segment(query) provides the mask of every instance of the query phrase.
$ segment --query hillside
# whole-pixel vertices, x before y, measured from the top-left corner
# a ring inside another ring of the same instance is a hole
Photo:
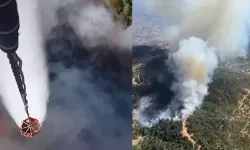
[[[207,150],[249,150],[250,144],[250,133],[248,133],[250,129],[250,99],[250,76],[247,72],[250,67],[248,60],[243,63],[220,68],[216,70],[213,83],[211,83],[209,90],[209,94],[204,100],[204,102],[200,109],[197,111],[185,121],[163,121],[151,128],[141,127],[134,119],[133,124],[133,137],[134,141],[133,148],[135,150],[188,150],[196,149]],[[169,89],[173,77],[166,68],[164,63],[164,59],[167,59],[167,55],[162,55],[168,51],[166,49],[160,48],[144,46],[137,46],[133,48],[133,107],[133,113],[135,114],[139,97],[146,95],[156,95],[156,104],[155,109],[161,109],[161,107],[167,104],[166,99],[172,98],[173,94]]]

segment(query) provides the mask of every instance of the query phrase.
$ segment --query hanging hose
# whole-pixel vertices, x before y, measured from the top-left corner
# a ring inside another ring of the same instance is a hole
[[[15,77],[16,82],[18,86],[19,91],[21,95],[24,105],[26,113],[29,119],[29,117],[30,117],[28,109],[28,102],[26,98],[27,94],[26,93],[26,87],[24,77],[22,70],[22,61],[18,56],[16,53],[16,52],[12,53],[7,53],[7,56],[9,60],[10,66],[11,64],[12,71]]]
[[[34,118],[30,117],[28,109],[28,102],[26,98],[27,94],[26,93],[26,87],[24,77],[22,70],[22,61],[15,52],[13,53],[7,53],[7,56],[9,60],[10,66],[11,64],[12,71],[15,77],[16,82],[18,86],[18,88],[22,98],[27,116],[28,116],[27,119],[23,120],[20,130],[21,135],[25,136],[26,137],[32,137],[39,133],[40,131],[40,124],[38,120]]]
[[[39,121],[35,118],[30,117],[30,115],[28,109],[28,102],[26,98],[27,94],[26,93],[26,87],[24,77],[22,70],[22,61],[18,56],[16,52],[18,48],[19,42],[19,26],[20,28],[19,18],[16,0],[0,0],[0,49],[7,54],[12,70],[23,102],[26,114],[27,114],[28,118],[24,120],[23,121],[20,127],[20,131],[22,136],[28,137],[32,137],[38,133],[40,132],[40,125]]]

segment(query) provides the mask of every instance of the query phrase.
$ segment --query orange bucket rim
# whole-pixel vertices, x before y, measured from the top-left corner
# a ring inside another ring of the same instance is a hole
[[[34,136],[40,132],[40,124],[38,120],[34,118],[30,117],[22,121],[22,124],[20,128],[20,132],[22,136],[30,138]],[[24,128],[27,128],[26,132],[25,130],[24,132]],[[38,128],[34,129],[34,126],[36,127]],[[31,121],[31,124],[29,122],[27,121]],[[34,125],[33,127],[32,125],[34,124]]]

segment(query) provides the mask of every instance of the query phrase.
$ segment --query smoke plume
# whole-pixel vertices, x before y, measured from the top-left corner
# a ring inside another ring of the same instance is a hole
[[[159,120],[170,119],[185,119],[189,116],[201,105],[204,98],[208,93],[208,85],[212,81],[213,71],[217,68],[219,61],[231,61],[238,57],[246,57],[249,40],[250,3],[248,0],[240,0],[236,1],[232,0],[226,0],[222,1],[218,0],[158,0],[149,2],[150,6],[154,8],[162,17],[168,25],[166,38],[170,46],[170,57],[167,64],[173,67],[172,71],[177,79],[172,86],[172,91],[174,91],[176,96],[172,100],[165,110],[161,111],[152,119],[140,121],[142,116],[146,119],[145,113],[146,109],[140,111],[138,115],[138,119],[140,123],[147,126],[151,126],[159,122]]]
[[[111,14],[101,3],[95,4],[87,0],[38,0],[22,0],[19,5],[19,11],[31,11],[31,4],[36,5],[37,18],[35,17],[21,24],[27,30],[20,32],[20,36],[26,34],[21,41],[27,43],[27,47],[31,50],[41,49],[46,54],[48,69],[43,71],[37,64],[41,57],[37,57],[32,64],[32,68],[25,67],[29,63],[32,52],[27,50],[27,55],[19,53],[24,63],[24,73],[28,90],[27,93],[30,104],[32,106],[31,98],[36,99],[43,99],[46,103],[46,97],[37,93],[35,87],[42,87],[44,91],[49,90],[50,93],[46,119],[39,134],[30,139],[26,139],[20,135],[19,130],[5,111],[1,109],[4,117],[1,122],[1,126],[4,130],[0,135],[0,149],[11,150],[67,150],[71,149],[78,150],[126,150],[131,148],[131,81],[131,40],[131,27],[125,30],[118,22],[114,22]],[[16,114],[24,110],[15,82],[10,72],[8,81],[1,83],[2,89],[7,86],[14,87],[8,93],[13,95],[9,99],[13,101],[14,108],[10,110]],[[40,77],[48,72],[50,80],[48,89]],[[41,27],[37,32],[28,34],[31,30],[35,23]],[[32,74],[31,69],[38,70],[39,74]],[[41,39],[39,44],[35,43],[36,38]],[[10,67],[7,63],[3,67],[3,69]],[[40,107],[39,103],[33,104]],[[32,93],[35,97],[29,97]],[[42,95],[43,91],[38,90]]]

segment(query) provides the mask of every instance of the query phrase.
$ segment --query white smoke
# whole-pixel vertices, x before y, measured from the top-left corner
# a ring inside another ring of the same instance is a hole
[[[180,118],[186,118],[194,112],[196,108],[200,106],[204,97],[208,94],[208,85],[212,80],[213,73],[217,66],[217,57],[214,48],[208,48],[205,42],[198,38],[191,37],[189,39],[181,41],[179,46],[179,50],[173,54],[173,60],[175,64],[178,69],[174,70],[177,80],[172,87],[174,92],[177,93],[176,100],[172,102],[172,105],[177,105],[174,103],[180,103],[184,107],[180,113]],[[181,99],[181,102],[176,101]]]
[[[155,120],[150,120],[152,121],[148,122],[148,119],[146,115],[144,114],[146,109],[151,105],[151,97],[147,96],[146,97],[142,97],[139,102],[139,107],[137,108],[137,112],[140,112],[136,114],[136,117],[137,121],[145,126],[151,126],[152,122],[155,122]]]
[[[69,22],[75,30],[78,36],[82,38],[82,42],[87,43],[88,46],[91,47],[98,45],[103,45],[101,44],[107,43],[111,45],[122,43],[120,38],[122,38],[123,37],[118,34],[122,34],[122,30],[123,26],[121,24],[119,25],[113,21],[112,22],[113,18],[109,16],[111,15],[110,14],[107,9],[103,9],[102,7],[98,7],[91,5],[87,5],[80,9],[82,9],[83,10],[76,14],[70,14],[69,18]],[[130,36],[132,33],[131,31]],[[80,18],[85,18],[83,19]],[[119,38],[116,37],[121,37]]]
[[[21,31],[19,35],[26,33],[28,36],[21,40],[27,43],[29,49],[27,56],[21,55],[21,51],[18,53],[23,60],[24,66],[24,73],[28,90],[27,95],[32,95],[32,88],[43,86],[45,88],[43,80],[33,81],[33,79],[47,73],[47,71],[39,70],[41,74],[32,74],[32,70],[40,69],[37,65],[39,57],[31,64],[30,68],[25,68],[25,64],[27,65],[32,57],[32,52],[38,49],[40,43],[35,43],[36,36],[32,29],[35,25],[40,23],[41,37],[46,38],[46,47],[42,49],[52,55],[48,58],[58,62],[50,62],[47,69],[57,77],[50,82],[50,99],[47,111],[48,114],[40,133],[31,139],[25,139],[21,137],[19,131],[7,117],[0,126],[8,128],[0,135],[0,149],[10,150],[14,150],[18,149],[23,150],[68,150],[70,149],[79,150],[83,149],[88,150],[126,150],[131,148],[131,111],[131,91],[119,88],[119,84],[109,80],[104,79],[104,75],[110,76],[115,74],[115,79],[122,78],[118,73],[110,69],[92,72],[91,68],[97,67],[88,62],[97,61],[94,57],[96,53],[101,56],[106,53],[115,50],[118,56],[113,56],[111,59],[122,57],[124,53],[131,53],[131,46],[124,43],[130,44],[131,34],[129,30],[125,30],[119,27],[119,23],[116,27],[112,19],[112,15],[106,9],[101,6],[93,6],[89,0],[41,0],[37,1],[33,0],[22,0],[21,6],[25,7],[24,11],[31,12],[27,17],[32,15],[33,8],[31,4],[38,3],[37,11],[39,15],[37,18],[30,18],[23,26],[26,30]],[[10,72],[8,77],[13,81],[5,81],[1,88],[11,87],[9,94],[13,104],[12,113],[18,113],[24,110],[13,76]],[[82,61],[78,65],[86,65],[82,68],[76,65],[67,69],[64,65],[65,59],[56,60],[62,56],[66,56],[73,62],[77,60],[73,56],[73,52],[82,50],[83,54],[75,54],[74,56],[81,55]],[[61,28],[61,24],[66,23],[72,27],[77,36],[73,34],[68,33]],[[131,77],[131,73],[122,71],[122,75]],[[58,16],[58,11],[63,7],[63,16]],[[103,65],[110,59],[100,60],[100,65]],[[38,94],[33,98],[40,99],[45,98]],[[119,62],[126,66],[132,67],[130,63]],[[7,70],[9,65],[6,63],[2,68]],[[132,86],[126,81],[127,88]],[[126,60],[131,63],[131,57]],[[59,28],[56,32],[53,27]],[[125,40],[122,44],[119,39]],[[113,41],[113,44],[107,43],[106,42]],[[92,57],[92,46],[94,52]],[[35,89],[33,94],[37,94]],[[31,101],[30,96],[27,100]],[[116,61],[115,65],[120,63]],[[109,44],[109,48],[105,46]],[[122,70],[125,68],[117,68]],[[35,75],[32,79],[31,75]],[[41,105],[35,104],[39,107]],[[75,39],[80,41],[74,41]],[[39,23],[34,22],[39,21]]]
[[[208,85],[212,80],[212,75],[218,64],[218,58],[222,58],[222,60],[227,61],[233,60],[238,57],[246,57],[249,40],[250,5],[250,1],[246,0],[226,0],[222,1],[218,0],[180,0],[176,1],[172,0],[158,0],[149,2],[166,21],[169,25],[167,32],[167,42],[169,43],[171,51],[171,58],[172,60],[168,65],[176,66],[173,71],[177,80],[172,86],[172,90],[175,92],[176,96],[166,110],[160,112],[154,119],[141,122],[142,125],[151,126],[163,119],[184,119],[189,116],[201,105],[204,98],[208,93]],[[144,112],[142,110],[139,114]]]
[[[130,26],[126,31],[123,26],[120,22],[114,22],[110,11],[104,8],[104,5],[97,6],[92,4],[95,0],[52,0],[49,1],[45,0],[38,2],[40,7],[40,17],[47,22],[42,22],[43,34],[47,37],[50,33],[50,29],[60,24],[67,22],[74,29],[75,33],[79,36],[81,40],[84,45],[90,47],[94,47],[98,45],[108,44],[110,46],[115,46],[123,47],[127,49],[131,49],[132,41],[131,34],[132,36],[132,30]],[[62,13],[60,14],[64,17],[58,17],[58,11],[54,11],[59,9],[62,8]]]

